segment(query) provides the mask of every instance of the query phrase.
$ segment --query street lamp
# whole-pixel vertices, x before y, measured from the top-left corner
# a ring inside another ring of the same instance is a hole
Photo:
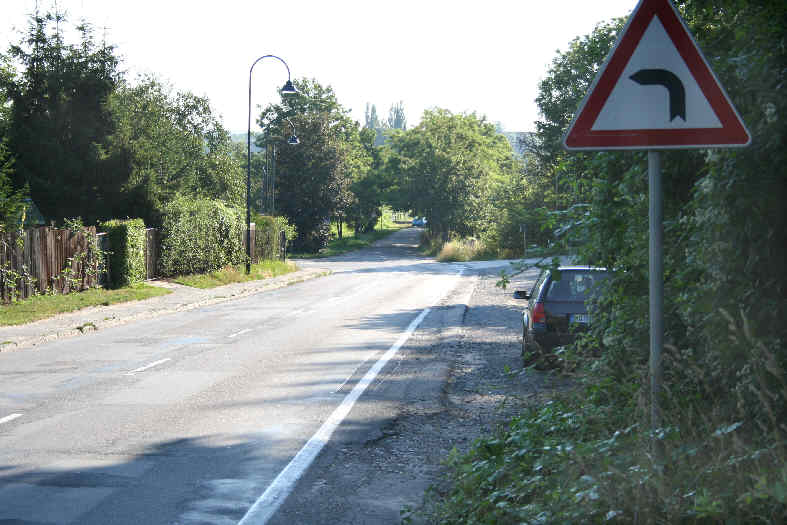
[[[255,60],[251,66],[249,74],[249,93],[248,116],[247,147],[246,215],[246,253],[247,257],[246,266],[246,274],[250,274],[251,264],[251,236],[250,232],[251,214],[251,173],[250,175],[251,168],[250,157],[251,149],[250,145],[252,104],[251,100],[252,82],[252,73],[255,65],[263,59],[268,58],[274,58],[283,63],[287,70],[288,74],[288,79],[280,91],[282,95],[290,95],[298,93],[291,81],[291,76],[289,67],[283,59],[274,55],[264,55]]]
[[[285,118],[285,120],[289,123],[292,128],[292,134],[289,138],[287,142],[291,145],[295,145],[299,144],[299,140],[295,133],[295,127],[293,123],[291,122],[289,118]]]

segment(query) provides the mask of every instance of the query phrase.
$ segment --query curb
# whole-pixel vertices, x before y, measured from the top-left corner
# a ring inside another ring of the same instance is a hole
[[[0,327],[0,353],[24,349],[61,339],[85,335],[99,330],[137,321],[190,310],[243,298],[265,292],[274,290],[331,274],[331,270],[316,269],[298,271],[287,275],[267,280],[231,284],[211,289],[204,297],[186,298],[186,302],[158,306],[156,300],[163,297],[171,299],[171,295],[124,303],[120,303],[107,307],[92,307],[62,314],[23,325]],[[140,312],[123,315],[123,309],[131,304],[138,306],[149,302],[150,308]],[[49,327],[45,325],[73,316],[72,326],[76,324],[75,328]],[[42,328],[33,334],[14,335],[2,333],[7,332],[35,329],[38,324]]]

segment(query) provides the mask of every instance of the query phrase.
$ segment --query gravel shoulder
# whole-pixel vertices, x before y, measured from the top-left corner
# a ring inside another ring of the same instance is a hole
[[[378,422],[363,443],[348,441],[341,434],[333,439],[270,523],[331,523],[354,524],[400,523],[405,517],[408,523],[428,523],[424,516],[425,494],[430,488],[439,492],[445,468],[443,462],[452,449],[467,452],[476,439],[491,432],[520,412],[524,405],[546,402],[554,391],[570,386],[566,381],[549,373],[522,369],[520,338],[522,302],[513,298],[513,289],[529,288],[537,277],[537,270],[532,270],[516,276],[507,291],[497,287],[498,274],[490,270],[471,277],[470,287],[458,292],[430,314],[431,322],[404,348],[395,369],[388,372],[388,383],[399,381],[403,399],[390,419]]]

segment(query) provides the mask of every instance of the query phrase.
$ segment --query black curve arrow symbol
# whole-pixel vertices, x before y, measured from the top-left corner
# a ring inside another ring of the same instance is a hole
[[[629,77],[640,85],[663,85],[668,91],[670,104],[670,123],[675,117],[679,116],[686,122],[685,89],[681,80],[673,73],[667,70],[661,69],[643,69]]]

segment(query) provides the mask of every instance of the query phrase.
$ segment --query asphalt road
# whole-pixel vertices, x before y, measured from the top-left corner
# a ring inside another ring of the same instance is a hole
[[[440,367],[403,366],[415,347],[461,321],[461,299],[473,286],[472,272],[459,265],[439,264],[418,256],[414,249],[418,230],[406,228],[375,247],[335,259],[303,262],[304,267],[326,267],[334,272],[327,277],[215,305],[118,326],[83,336],[0,355],[0,524],[77,523],[81,524],[266,523],[272,518],[327,442],[363,442],[374,437],[383,423],[395,415],[404,400],[432,395],[443,379]]]

